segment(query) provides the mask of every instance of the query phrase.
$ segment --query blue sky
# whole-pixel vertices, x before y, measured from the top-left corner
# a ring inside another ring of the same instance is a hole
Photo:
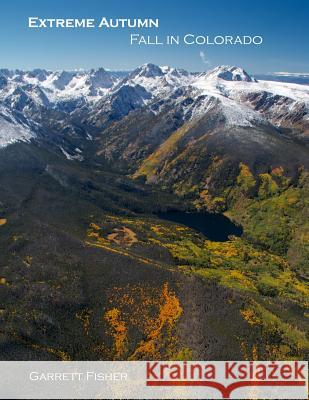
[[[265,73],[277,71],[302,72],[309,72],[309,0],[262,0],[258,1],[240,0],[229,1],[225,0],[142,0],[40,0],[14,1],[2,0],[0,11],[0,67],[27,69],[37,68],[58,69],[95,68],[101,66],[111,69],[131,69],[145,62],[180,67],[193,71],[201,71],[222,64],[238,65],[244,67],[249,73]],[[160,18],[160,28],[144,31],[122,29],[116,30],[84,29],[32,30],[27,27],[27,16],[36,16],[48,18],[93,18],[100,19],[102,15],[111,18]],[[129,45],[129,35],[133,32],[163,36],[170,34],[182,35],[189,33],[207,35],[263,35],[264,45],[258,46],[134,46]],[[200,56],[202,50],[205,54],[209,64],[204,64]]]

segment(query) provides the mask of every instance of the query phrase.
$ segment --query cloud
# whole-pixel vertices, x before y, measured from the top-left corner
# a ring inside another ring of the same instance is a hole
[[[200,51],[199,56],[200,54],[200,59],[201,57],[202,61],[205,65],[209,65],[210,63],[210,62],[207,58],[206,53],[204,51]]]

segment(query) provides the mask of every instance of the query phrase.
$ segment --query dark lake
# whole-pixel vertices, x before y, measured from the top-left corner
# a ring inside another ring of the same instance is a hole
[[[201,213],[194,213],[178,211],[169,211],[167,212],[162,212],[157,214],[159,218],[181,224],[191,228],[205,235],[209,240],[216,241],[227,241],[229,235],[242,236],[242,228],[236,225],[228,218],[221,214],[213,214],[205,212]]]

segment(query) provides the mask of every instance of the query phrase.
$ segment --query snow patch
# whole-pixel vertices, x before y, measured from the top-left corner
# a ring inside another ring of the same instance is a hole
[[[71,161],[83,161],[84,159],[84,158],[81,154],[77,154],[73,155],[69,154],[61,145],[60,148],[60,149],[67,159]],[[80,150],[79,149],[76,150],[79,150],[78,153],[80,153]]]
[[[28,142],[36,136],[34,134],[27,125],[20,122],[12,115],[9,111],[2,107],[0,107],[0,148],[6,147],[8,145],[19,141]]]

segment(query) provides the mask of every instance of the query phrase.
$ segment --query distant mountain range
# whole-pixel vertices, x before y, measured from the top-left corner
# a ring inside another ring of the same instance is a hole
[[[299,73],[279,72],[274,72],[276,73],[261,74],[257,74],[255,75],[257,79],[262,80],[266,80],[283,82],[300,84],[307,85],[309,84],[309,73]]]
[[[38,69],[31,71],[12,71],[4,69],[0,70],[0,112],[1,120],[0,140],[1,146],[20,140],[28,140],[36,136],[40,130],[37,124],[42,124],[42,116],[47,110],[66,114],[57,118],[64,120],[81,112],[88,123],[96,125],[102,114],[108,113],[111,118],[120,118],[134,110],[146,107],[154,115],[167,104],[180,108],[183,122],[200,118],[216,105],[221,111],[221,115],[230,126],[249,126],[253,124],[271,125],[276,129],[281,128],[294,129],[294,134],[304,137],[308,134],[308,118],[309,86],[271,82],[250,77],[244,70],[238,67],[220,66],[206,73],[192,74],[184,70],[167,67],[161,67],[151,64],[145,64],[133,71],[126,73],[105,71],[102,67],[96,70],[68,72],[69,71],[55,72]]]

